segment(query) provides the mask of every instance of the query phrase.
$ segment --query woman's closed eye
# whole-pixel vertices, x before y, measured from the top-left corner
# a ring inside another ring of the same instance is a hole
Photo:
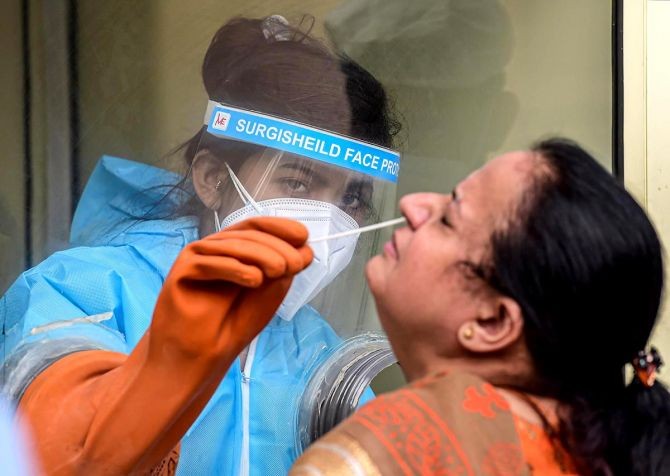
[[[453,222],[450,218],[449,215],[456,212],[456,210],[460,205],[460,196],[455,187],[451,193],[449,202],[445,208],[444,213],[441,219],[441,223],[445,226],[449,228],[454,228]]]

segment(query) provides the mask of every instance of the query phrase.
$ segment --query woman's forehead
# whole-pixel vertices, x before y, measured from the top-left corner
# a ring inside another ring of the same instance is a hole
[[[475,185],[480,188],[507,188],[506,184],[516,184],[516,188],[520,188],[522,184],[527,183],[527,178],[531,176],[533,171],[537,164],[534,154],[529,151],[514,151],[498,156],[479,169],[464,181],[463,185],[469,187]]]
[[[528,183],[534,169],[537,164],[533,154],[528,151],[515,151],[496,157],[463,181],[457,188],[464,203],[480,214],[486,212],[493,215],[509,209],[519,200]]]

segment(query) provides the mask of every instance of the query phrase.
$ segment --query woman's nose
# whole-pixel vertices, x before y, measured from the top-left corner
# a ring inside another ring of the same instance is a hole
[[[399,203],[399,207],[401,212],[405,217],[411,229],[417,229],[429,219],[436,209],[440,195],[431,193],[416,193],[402,197]]]

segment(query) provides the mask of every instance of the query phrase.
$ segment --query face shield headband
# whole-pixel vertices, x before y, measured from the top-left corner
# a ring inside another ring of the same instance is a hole
[[[400,162],[400,156],[398,152],[349,137],[276,117],[263,114],[226,105],[209,100],[204,122],[208,133],[218,137],[250,143],[286,152],[340,167],[384,181],[397,184]]]

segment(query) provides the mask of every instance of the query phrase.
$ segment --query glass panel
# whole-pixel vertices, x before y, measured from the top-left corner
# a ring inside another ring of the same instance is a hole
[[[646,66],[646,86],[644,103],[638,106],[646,108],[644,145],[646,146],[646,154],[636,154],[633,164],[644,165],[646,177],[642,188],[647,208],[654,221],[657,232],[665,239],[666,247],[670,236],[670,191],[668,185],[670,178],[668,155],[670,148],[670,119],[668,112],[670,105],[670,62],[668,58],[668,45],[670,45],[670,31],[667,26],[670,21],[670,1],[650,0],[646,2],[646,48],[644,62]],[[661,323],[655,327],[654,341],[663,355],[670,355],[670,294],[667,290],[670,264],[666,253],[665,262],[666,289],[662,306]],[[635,55],[629,57],[634,61]],[[642,62],[639,56],[638,61]]]
[[[54,250],[67,247],[67,227],[72,206],[101,156],[107,154],[185,172],[185,162],[175,150],[201,128],[207,100],[200,73],[203,56],[215,31],[230,18],[238,15],[260,17],[280,13],[296,25],[305,12],[315,16],[312,33],[342,50],[377,76],[392,96],[404,129],[398,139],[403,156],[398,195],[416,191],[448,191],[463,177],[498,153],[525,147],[544,135],[564,135],[582,142],[611,170],[612,110],[611,93],[611,2],[604,0],[532,0],[424,0],[410,3],[405,0],[241,0],[184,2],[180,0],[118,0],[110,3],[91,0],[10,0],[3,3],[2,16],[11,19],[0,33],[0,91],[3,107],[0,117],[4,173],[0,175],[0,265],[0,288],[4,288],[28,263],[24,257],[31,255],[34,265]],[[27,8],[27,42],[22,43],[22,8]],[[23,136],[29,138],[30,154],[23,147]],[[24,115],[25,93],[32,107]]]
[[[339,47],[371,69],[393,93],[404,119],[406,140],[400,194],[422,190],[447,191],[464,176],[487,159],[503,152],[528,147],[530,143],[547,134],[564,135],[579,141],[592,150],[607,168],[611,170],[611,4],[607,1],[580,1],[466,0],[449,2],[430,0],[408,4],[400,0],[354,0],[341,4],[327,17],[327,26]]]
[[[4,17],[3,26],[0,30],[0,102],[3,106],[0,115],[0,146],[2,150],[0,181],[0,292],[3,292],[13,279],[21,272],[25,265],[25,189],[24,152],[23,141],[24,137],[23,120],[23,85],[20,2],[10,2],[2,6],[0,14]]]

